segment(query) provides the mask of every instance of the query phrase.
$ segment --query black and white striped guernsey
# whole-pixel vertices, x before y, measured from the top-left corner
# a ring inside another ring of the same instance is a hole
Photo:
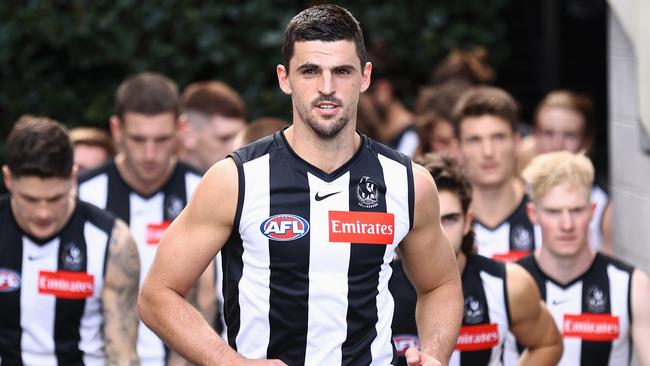
[[[533,256],[524,259],[519,263],[531,273],[539,287],[543,298],[563,337],[564,351],[559,364],[563,366],[587,365],[591,366],[608,365],[626,365],[630,364],[631,346],[630,310],[631,288],[631,276],[634,268],[610,257],[599,253],[595,258],[590,268],[582,275],[565,285],[560,284],[542,271]]]
[[[464,312],[463,321],[456,347],[449,361],[449,366],[461,366],[502,365],[502,358],[503,344],[510,325],[510,311],[508,306],[505,264],[490,259],[479,255],[472,255],[467,257],[466,265],[462,274],[462,284],[464,300]],[[399,291],[393,294],[396,300],[396,308],[393,323],[393,340],[399,355],[399,365],[407,365],[403,354],[409,346],[418,346],[417,331],[415,320],[415,306],[416,294],[399,265],[395,269],[397,276],[391,279],[391,290]]]
[[[503,221],[494,227],[489,227],[478,220],[475,220],[473,226],[479,254],[499,261],[512,262],[516,261],[530,254],[533,250],[541,245],[541,231],[538,226],[533,224],[528,217],[526,210],[526,206],[530,198],[525,194],[516,209]]]
[[[137,245],[140,261],[140,285],[144,279],[153,261],[158,244],[165,230],[171,222],[180,213],[187,203],[201,177],[194,169],[182,163],[177,163],[169,179],[160,190],[148,196],[143,196],[133,190],[121,177],[114,162],[110,163],[97,169],[86,173],[79,178],[79,197],[101,208],[109,210],[126,222]],[[164,365],[166,352],[163,342],[141,321],[139,322],[137,351],[142,365]]]
[[[231,154],[239,171],[239,197],[233,233],[223,249],[224,291],[228,341],[240,353],[249,358],[278,358],[291,365],[389,365],[393,359],[390,329],[394,305],[387,284],[391,274],[390,264],[397,246],[410,230],[413,222],[414,185],[411,161],[404,155],[362,136],[360,148],[352,158],[337,170],[328,174],[304,161],[291,148],[281,131]]]
[[[77,201],[75,210],[68,222],[56,236],[41,240],[31,237],[22,231],[16,222],[11,209],[9,196],[0,198],[0,288],[0,365],[105,365],[103,328],[102,295],[105,270],[108,259],[108,245],[115,221],[114,216],[86,203]]]

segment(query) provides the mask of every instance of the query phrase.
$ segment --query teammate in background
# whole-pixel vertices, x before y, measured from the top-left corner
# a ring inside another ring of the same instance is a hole
[[[519,137],[517,126],[517,106],[513,98],[504,90],[493,87],[476,87],[465,92],[455,106],[454,115],[455,131],[459,141],[463,165],[467,176],[473,186],[472,206],[475,220],[473,227],[478,247],[478,254],[502,261],[515,261],[530,253],[540,244],[539,230],[534,227],[526,214],[526,204],[529,198],[525,193],[523,182],[517,177],[515,153]]]
[[[180,135],[182,149],[179,155],[181,161],[193,166],[201,172],[205,172],[216,162],[224,158],[233,151],[233,143],[236,135],[246,124],[246,109],[244,101],[238,93],[225,83],[216,81],[203,81],[188,85],[181,96],[182,119],[187,121],[186,126]]]
[[[650,349],[647,342],[650,336],[650,279],[645,273],[613,258],[593,251],[588,242],[589,223],[594,211],[594,203],[590,201],[590,192],[593,185],[594,167],[587,157],[566,152],[556,152],[541,155],[534,159],[524,171],[523,176],[530,186],[532,200],[528,205],[528,212],[532,220],[541,227],[543,244],[539,251],[520,262],[534,277],[544,299],[564,337],[564,353],[559,365],[629,365],[633,342],[642,365],[650,365]]]
[[[135,75],[124,81],[117,90],[115,115],[110,118],[111,131],[120,151],[110,163],[80,177],[79,192],[80,198],[112,212],[127,222],[137,244],[140,260],[140,282],[142,282],[152,262],[163,232],[182,210],[200,179],[200,174],[190,167],[176,160],[177,134],[182,127],[179,121],[178,93],[175,83],[162,75],[148,72]],[[142,365],[163,365],[167,356],[163,342],[141,322],[138,331],[138,354]],[[203,312],[206,316],[215,314]]]
[[[109,161],[115,154],[115,149],[114,144],[110,136],[103,130],[91,127],[78,127],[71,130],[69,135],[74,147],[74,162],[77,166],[80,173],[89,170],[99,167]]]
[[[543,304],[531,276],[518,265],[510,263],[505,264],[477,255],[471,226],[472,215],[469,209],[471,201],[471,186],[451,156],[429,154],[415,161],[430,171],[439,190],[441,223],[456,252],[456,259],[461,276],[464,296],[464,319],[456,349],[448,365],[501,365],[503,344],[508,331],[512,332],[520,343],[526,345],[527,350],[519,361],[519,365],[553,365],[560,359],[562,352],[562,339],[550,314]],[[417,342],[417,331],[413,317],[415,310],[415,293],[403,272],[400,260],[395,260],[392,265],[395,272],[390,282],[391,291],[399,289],[394,295],[396,307],[393,323],[393,339],[399,354],[406,349],[401,346]],[[401,357],[400,364],[405,365],[405,360]]]
[[[559,90],[549,93],[536,108],[534,134],[523,139],[518,150],[518,171],[522,171],[533,158],[540,154],[558,151],[568,151],[573,153],[589,155],[595,139],[593,103],[589,97],[566,90]],[[591,199],[596,205],[590,226],[589,243],[595,251],[601,250],[606,254],[612,254],[612,234],[611,230],[612,222],[612,206],[608,195],[599,184],[595,183],[591,193]]]
[[[240,131],[235,138],[233,145],[235,150],[236,150],[244,146],[283,129],[284,128],[289,126],[289,123],[277,118],[269,117],[262,117],[253,121],[240,130]]]
[[[394,307],[388,288],[390,264],[398,244],[405,266],[419,296],[417,318],[422,350],[408,349],[409,365],[438,365],[448,360],[457,338],[462,309],[460,282],[451,247],[439,222],[437,191],[430,174],[406,157],[355,132],[356,108],[359,95],[369,87],[372,65],[367,62],[360,25],[348,11],[332,4],[310,7],[294,17],[286,28],[283,43],[283,64],[276,67],[281,89],[293,99],[293,126],[241,149],[212,167],[206,174],[188,206],[167,231],[139,297],[139,315],[178,352],[196,364],[387,365],[393,361],[390,324]],[[228,346],[182,297],[219,250],[223,252],[225,267],[226,320],[228,327]]]
[[[73,164],[73,148],[66,130],[60,123],[44,117],[23,116],[15,125],[6,142],[6,164],[1,168],[10,195],[0,198],[0,319],[0,362],[4,365],[137,365],[136,344],[138,317],[134,307],[137,299],[139,266],[136,246],[125,224],[111,214],[76,199],[76,168]]]

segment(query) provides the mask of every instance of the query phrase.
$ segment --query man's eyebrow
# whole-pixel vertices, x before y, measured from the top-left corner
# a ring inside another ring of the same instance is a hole
[[[299,71],[307,69],[318,69],[322,68],[318,65],[311,63],[306,63],[297,67],[298,72]]]

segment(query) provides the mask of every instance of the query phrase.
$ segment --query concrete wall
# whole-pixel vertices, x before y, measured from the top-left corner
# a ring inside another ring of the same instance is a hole
[[[609,131],[611,192],[614,204],[614,220],[615,230],[614,253],[619,257],[650,273],[650,156],[645,153],[642,147],[645,134],[639,125],[640,113],[638,86],[640,82],[635,48],[624,29],[623,23],[616,12],[610,12],[608,41],[609,47]],[[641,103],[650,103],[649,99]],[[650,83],[648,79],[644,83]]]

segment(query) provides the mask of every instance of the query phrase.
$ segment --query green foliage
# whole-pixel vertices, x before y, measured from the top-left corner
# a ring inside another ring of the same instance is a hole
[[[130,0],[26,0],[0,2],[0,136],[5,136],[14,121],[24,113],[48,115],[71,126],[82,125],[105,126],[112,109],[114,91],[121,80],[134,73],[146,70],[161,72],[173,78],[182,87],[195,80],[219,79],[227,82],[240,92],[248,103],[251,118],[267,115],[290,118],[290,101],[277,87],[275,67],[280,61],[280,48],[283,29],[290,17],[314,1],[282,1],[273,3],[261,0],[206,2],[183,0],[138,1]],[[435,2],[399,2],[386,0],[340,1],[362,22],[368,50],[380,50],[387,58],[385,71],[395,78],[406,97],[412,97],[419,86],[427,81],[431,69],[451,48],[485,44],[498,59],[505,53],[502,44],[503,34],[499,13],[507,0],[439,0]]]

